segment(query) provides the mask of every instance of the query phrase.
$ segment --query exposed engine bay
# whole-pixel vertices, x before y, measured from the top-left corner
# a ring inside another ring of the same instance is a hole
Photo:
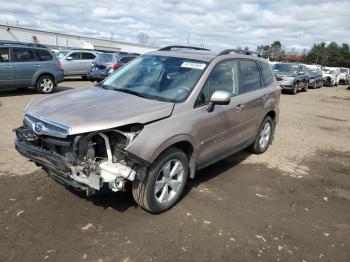
[[[140,124],[133,124],[113,129],[63,137],[59,137],[58,133],[52,132],[53,136],[46,132],[38,132],[39,123],[45,126],[50,130],[55,129],[59,131],[59,127],[52,126],[48,123],[44,123],[30,116],[26,116],[22,127],[15,129],[16,135],[16,149],[23,155],[45,170],[50,175],[59,182],[73,187],[79,190],[84,190],[88,194],[93,194],[96,190],[109,189],[115,192],[124,190],[126,182],[136,179],[142,180],[146,172],[147,167],[149,163],[126,151],[127,147],[144,127]]]

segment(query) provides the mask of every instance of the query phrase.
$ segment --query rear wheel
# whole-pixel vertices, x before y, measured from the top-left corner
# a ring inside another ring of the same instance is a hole
[[[51,76],[45,75],[39,78],[36,85],[36,88],[39,93],[48,94],[53,92],[55,87],[55,83],[53,78]]]
[[[264,153],[268,148],[271,142],[273,135],[274,128],[273,123],[273,122],[270,116],[267,116],[262,123],[259,129],[255,142],[249,148],[249,149],[252,153],[259,154]]]
[[[176,148],[172,148],[165,151],[152,165],[143,181],[134,180],[132,186],[132,191],[135,201],[143,208],[152,213],[159,213],[167,210],[174,206],[181,196],[185,187],[188,175],[188,158],[184,152]]]

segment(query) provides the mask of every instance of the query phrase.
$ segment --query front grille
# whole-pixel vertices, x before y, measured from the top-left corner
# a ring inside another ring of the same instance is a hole
[[[24,118],[24,124],[29,127],[38,135],[45,135],[57,137],[62,138],[66,138],[69,133],[69,128],[63,125],[49,121],[44,121],[32,116],[33,115],[26,114]]]

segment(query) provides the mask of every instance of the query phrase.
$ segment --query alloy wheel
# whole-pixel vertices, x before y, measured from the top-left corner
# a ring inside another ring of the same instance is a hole
[[[43,78],[40,82],[39,87],[40,87],[40,91],[42,91],[44,93],[48,93],[52,92],[53,88],[54,88],[54,84],[52,80],[49,78],[45,78],[47,77]]]
[[[269,142],[271,134],[271,124],[268,122],[267,121],[264,125],[263,129],[261,131],[259,140],[259,144],[262,150],[264,150],[267,146]]]
[[[156,200],[162,204],[166,204],[179,194],[179,190],[184,182],[184,169],[183,165],[180,161],[176,159],[172,159],[164,164],[164,165],[158,173],[154,188],[154,192]]]

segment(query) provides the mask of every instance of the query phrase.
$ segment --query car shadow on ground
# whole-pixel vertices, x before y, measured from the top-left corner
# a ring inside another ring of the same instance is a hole
[[[38,95],[39,93],[34,89],[36,88],[25,88],[23,89],[8,89],[0,90],[0,97],[21,96],[34,95]],[[64,91],[66,91],[74,88],[67,86],[62,85],[56,87],[54,93],[58,93]]]
[[[188,180],[186,187],[179,201],[180,202],[184,198],[195,188],[209,180],[219,176],[240,163],[251,155],[247,150],[243,150],[224,159],[212,165],[197,172],[196,177]],[[102,207],[106,209],[111,208],[119,212],[124,212],[130,208],[138,208],[138,204],[134,201],[131,190],[131,184],[128,184],[126,190],[126,191],[114,193],[109,191],[104,192],[94,195],[86,197],[85,193],[75,191],[71,188],[70,191],[81,198],[91,201],[94,205]]]

